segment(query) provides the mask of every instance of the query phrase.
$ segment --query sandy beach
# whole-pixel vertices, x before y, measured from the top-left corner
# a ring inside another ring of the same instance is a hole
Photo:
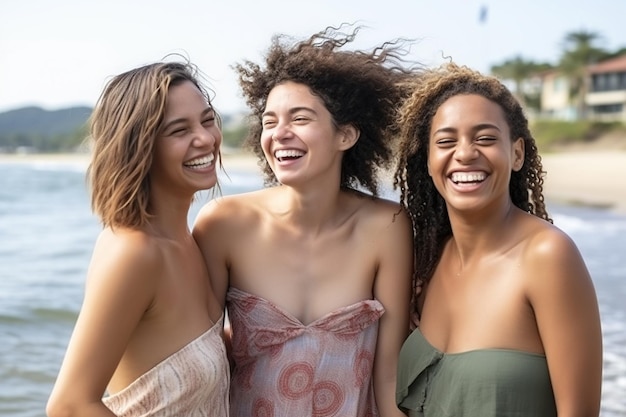
[[[541,156],[546,174],[544,181],[545,196],[548,202],[552,201],[561,204],[590,206],[604,209],[626,215],[626,149],[577,149],[563,151],[556,153],[546,153]],[[45,162],[74,162],[87,164],[88,154],[53,154],[19,155],[0,154],[0,163],[17,163],[26,161]],[[243,170],[247,172],[260,172],[255,157],[250,154],[235,151],[223,153],[223,164],[227,171],[236,170]]]
[[[542,156],[543,165],[546,172],[544,180],[544,188],[546,199],[565,204],[583,205],[604,208],[622,214],[626,214],[626,151],[622,150],[581,150],[547,154]]]

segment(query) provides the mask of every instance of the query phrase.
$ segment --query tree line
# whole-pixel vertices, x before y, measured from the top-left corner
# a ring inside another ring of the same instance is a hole
[[[83,113],[81,117],[76,116],[76,108],[65,109],[57,111],[48,111],[38,108],[27,107],[0,114],[0,153],[53,153],[87,151],[89,147],[88,130],[88,119],[91,109],[79,108]],[[247,133],[247,126],[243,123],[228,123],[222,131],[224,145],[233,148],[239,148]],[[74,113],[73,118],[67,115]],[[224,121],[229,121],[227,116]]]
[[[580,30],[567,33],[563,38],[561,54],[555,63],[539,62],[517,55],[491,67],[490,70],[492,74],[504,79],[512,81],[514,85],[513,89],[515,94],[524,106],[538,111],[541,110],[540,93],[524,91],[523,87],[524,82],[548,70],[557,70],[568,79],[569,97],[578,110],[580,117],[584,119],[587,114],[585,100],[588,90],[586,70],[588,66],[604,60],[626,54],[626,46],[614,51],[609,51],[601,47],[602,35],[594,31]]]
[[[601,47],[602,36],[598,32],[581,30],[567,33],[563,38],[561,54],[555,63],[540,62],[517,55],[491,66],[490,72],[499,78],[512,81],[514,93],[525,107],[538,111],[541,110],[540,93],[524,90],[523,86],[526,81],[546,71],[557,70],[568,79],[570,100],[578,109],[578,114],[584,118],[586,114],[585,99],[588,90],[586,76],[586,68],[590,65],[606,59],[626,54],[626,46],[612,52]],[[20,149],[36,152],[72,152],[84,147],[87,130],[86,119],[81,123],[77,123],[73,129],[65,132],[52,134],[45,129],[34,130],[15,129],[7,131],[0,130],[0,152],[10,153]],[[247,133],[247,126],[243,122],[223,130],[224,145],[235,148],[240,147]]]

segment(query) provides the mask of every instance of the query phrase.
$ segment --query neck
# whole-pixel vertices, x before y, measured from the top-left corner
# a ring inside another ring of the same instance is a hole
[[[191,203],[191,199],[184,199],[170,198],[165,201],[162,199],[158,200],[154,199],[151,202],[151,209],[153,216],[149,223],[150,228],[153,232],[162,236],[174,239],[180,239],[190,235],[190,231],[188,219],[189,210]]]
[[[343,193],[338,188],[335,190],[330,190],[318,188],[306,192],[302,192],[293,188],[284,186],[280,186],[275,189],[277,193],[277,197],[272,199],[273,205],[272,209],[277,216],[283,221],[296,227],[304,234],[317,234],[329,228],[334,228],[337,218],[341,213]]]
[[[450,209],[448,210],[452,231],[452,238],[460,259],[461,265],[471,263],[474,256],[483,256],[487,253],[495,251],[502,248],[502,244],[508,234],[504,232],[510,227],[511,220],[518,208],[509,200],[507,204],[503,205],[496,210],[483,211],[479,213],[463,212],[457,211]]]

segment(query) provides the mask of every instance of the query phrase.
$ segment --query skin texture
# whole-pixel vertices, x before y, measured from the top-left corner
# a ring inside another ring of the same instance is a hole
[[[348,124],[338,126],[321,99],[304,84],[288,81],[276,85],[269,93],[262,119],[262,129],[259,140],[266,160],[281,185],[245,194],[216,199],[201,210],[194,227],[194,235],[204,253],[218,298],[222,299],[229,286],[263,297],[306,324],[340,308],[364,300],[376,298],[384,305],[386,311],[380,320],[374,371],[375,396],[382,416],[403,415],[395,405],[395,377],[399,350],[408,333],[408,318],[412,264],[412,241],[410,221],[399,204],[340,187],[342,156],[358,142],[360,133],[355,126]],[[281,161],[280,152],[290,152],[300,158]]]
[[[420,296],[421,314],[419,325],[424,337],[436,348],[449,354],[478,349],[504,348],[546,355],[559,416],[599,416],[602,373],[602,347],[599,311],[592,281],[578,249],[568,236],[552,224],[517,207],[510,198],[510,177],[524,166],[525,140],[511,135],[510,126],[500,105],[477,92],[454,94],[437,106],[427,138],[427,170],[436,189],[445,202],[452,234],[443,242],[440,257]],[[457,182],[459,173],[477,181],[462,184]]]
[[[194,82],[184,80],[170,86],[161,124],[155,137],[151,165],[148,172],[148,197],[151,218],[143,226],[129,227],[112,224],[104,227],[96,242],[87,276],[84,300],[67,352],[47,407],[48,416],[114,416],[101,401],[104,392],[115,393],[126,387],[138,377],[206,331],[222,316],[221,301],[212,292],[204,261],[187,225],[188,210],[195,192],[213,187],[217,180],[215,167],[222,138],[214,110]],[[191,168],[185,163],[204,156],[212,156],[213,162],[202,167]]]

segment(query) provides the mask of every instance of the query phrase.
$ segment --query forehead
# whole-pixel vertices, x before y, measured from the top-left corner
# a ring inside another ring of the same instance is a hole
[[[290,81],[286,81],[275,86],[270,92],[267,99],[267,108],[279,105],[298,106],[304,105],[308,107],[315,107],[324,106],[323,101],[316,95],[312,91],[307,85]]]
[[[460,94],[449,98],[442,103],[437,110],[433,118],[432,127],[434,127],[442,124],[454,126],[461,126],[470,124],[492,124],[501,127],[508,127],[508,123],[506,120],[503,110],[499,104],[478,94]]]
[[[209,104],[203,94],[194,83],[188,80],[169,87],[166,108],[166,113],[170,114],[197,108],[199,106],[203,108]]]

